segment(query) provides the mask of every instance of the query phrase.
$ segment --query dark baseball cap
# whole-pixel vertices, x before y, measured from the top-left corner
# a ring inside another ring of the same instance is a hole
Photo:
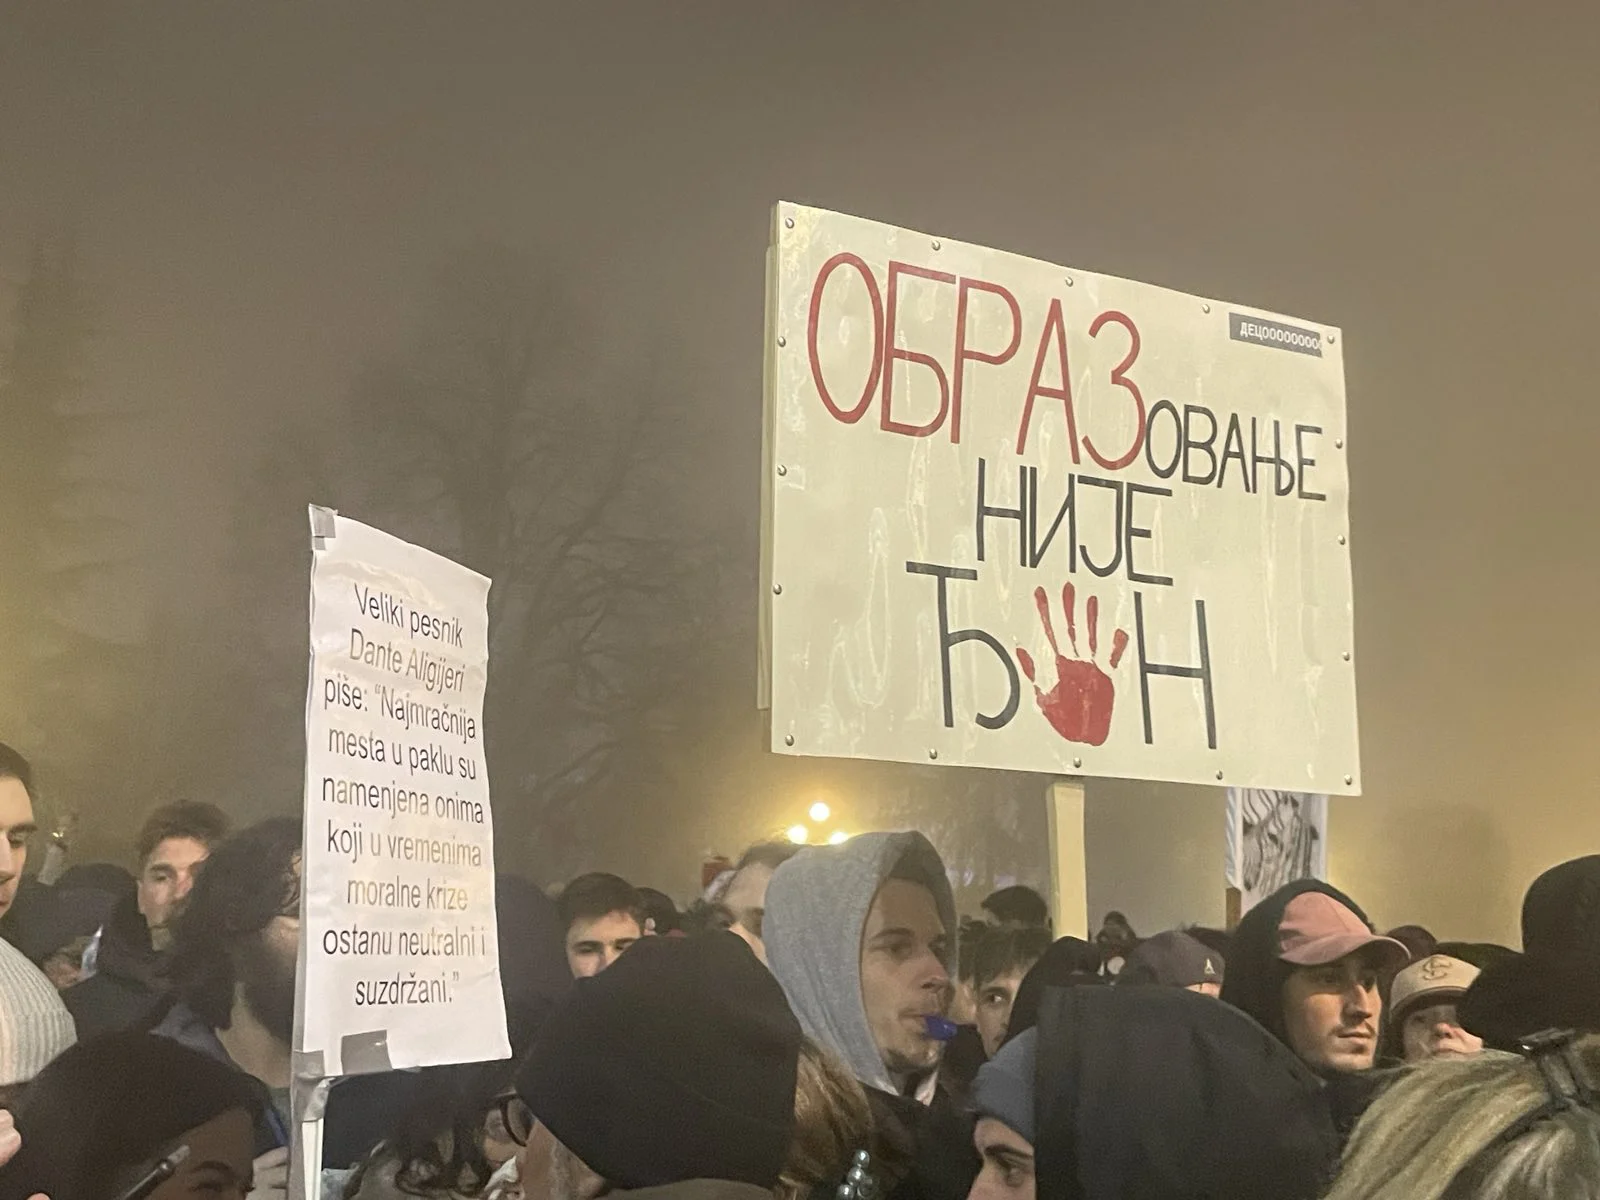
[[[1143,985],[1189,987],[1208,983],[1220,985],[1223,981],[1225,966],[1223,956],[1183,931],[1169,931],[1146,939],[1129,955],[1116,979],[1116,986]]]

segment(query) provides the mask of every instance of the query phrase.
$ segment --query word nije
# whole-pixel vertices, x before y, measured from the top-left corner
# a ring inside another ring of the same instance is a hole
[[[408,632],[411,637],[438,641],[445,645],[463,649],[462,623],[459,618],[439,616],[423,612],[415,608],[407,608],[404,601],[384,591],[374,591],[359,584],[353,584],[358,609],[369,618]]]

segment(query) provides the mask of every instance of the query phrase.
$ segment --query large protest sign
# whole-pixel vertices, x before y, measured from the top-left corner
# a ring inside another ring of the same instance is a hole
[[[1360,791],[1352,631],[1343,370],[1338,329],[790,204],[777,205],[769,262],[763,543],[763,705],[770,707],[772,748],[782,752],[1343,793]]]
[[[1303,879],[1327,879],[1328,796],[1264,789],[1231,788],[1227,792],[1225,846],[1225,875],[1228,885],[1240,892],[1239,913],[1248,912],[1254,905],[1288,883]]]
[[[310,620],[311,664],[307,712],[307,766],[300,990],[295,1046],[315,1077],[506,1057],[509,1052],[498,966],[492,825],[481,716],[488,664],[487,579],[433,553],[314,506]]]

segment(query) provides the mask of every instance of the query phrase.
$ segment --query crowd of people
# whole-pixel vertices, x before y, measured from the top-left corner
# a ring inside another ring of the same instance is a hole
[[[553,898],[513,874],[496,881],[501,972],[512,1055],[508,1060],[349,1076],[330,1088],[323,1127],[323,1196],[580,1200],[637,1192],[643,1200],[1319,1200],[1600,1200],[1600,855],[1564,862],[1532,883],[1523,910],[1523,949],[1439,940],[1416,925],[1379,933],[1354,899],[1318,880],[1292,882],[1248,911],[1231,931],[1191,926],[1142,938],[1113,912],[1093,940],[1053,936],[1044,900],[1024,886],[995,893],[976,917],[959,918],[944,862],[919,832],[865,833],[831,846],[755,845],[682,912],[669,897],[605,873],[574,878]],[[75,866],[47,885],[24,873],[35,819],[28,762],[0,747],[0,1200],[174,1200],[181,1196],[282,1198],[287,1186],[302,844],[297,820],[268,820],[234,832],[216,807],[180,801],[151,814],[138,840],[139,875]]]

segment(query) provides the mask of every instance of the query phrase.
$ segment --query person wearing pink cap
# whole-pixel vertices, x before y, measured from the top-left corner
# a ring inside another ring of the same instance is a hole
[[[1377,934],[1363,912],[1346,895],[1320,881],[1304,880],[1285,886],[1247,913],[1236,931],[1221,998],[1253,1016],[1309,1066],[1326,1077],[1368,1071],[1376,1062],[1383,1009],[1380,975],[1403,965],[1410,956],[1403,944]]]

